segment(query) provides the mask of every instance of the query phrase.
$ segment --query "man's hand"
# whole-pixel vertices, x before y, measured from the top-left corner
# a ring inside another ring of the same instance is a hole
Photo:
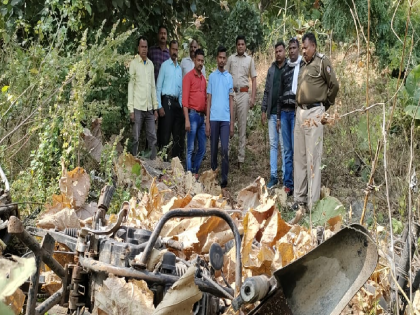
[[[255,103],[255,99],[251,98],[249,102],[249,108],[252,109],[254,107]]]
[[[186,132],[190,132],[191,130],[190,122],[189,119],[186,119],[185,122],[185,130]]]
[[[279,120],[277,120],[277,124],[276,127],[278,133],[281,127],[281,121]]]
[[[234,135],[234,123],[231,123],[230,126],[230,137],[231,139]]]
[[[158,110],[159,114],[160,117],[164,117],[165,115],[165,111],[163,107]]]
[[[267,120],[267,117],[266,112],[262,112],[261,119],[262,126],[263,124],[264,126]]]
[[[208,121],[206,122],[205,131],[207,138],[210,138],[210,131],[211,133],[210,126],[210,122]]]
[[[158,111],[156,110],[155,109],[154,114],[155,122],[158,118]]]
[[[134,113],[133,111],[131,114],[130,112],[130,118],[131,122],[134,122],[135,118]]]

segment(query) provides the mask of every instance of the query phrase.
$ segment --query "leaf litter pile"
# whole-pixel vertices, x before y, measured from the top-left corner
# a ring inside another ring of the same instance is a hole
[[[319,244],[321,226],[321,236],[322,242],[335,234],[349,217],[343,206],[336,198],[329,196],[329,189],[323,189],[324,198],[312,211],[310,216],[299,211],[288,223],[282,217],[278,207],[286,207],[286,194],[278,188],[269,196],[263,178],[258,177],[253,183],[238,192],[235,202],[230,195],[223,194],[217,182],[218,172],[205,171],[198,180],[189,172],[185,172],[179,160],[175,157],[170,164],[159,161],[143,161],[123,152],[114,166],[118,185],[129,188],[139,184],[143,189],[138,190],[138,195],[129,200],[130,209],[125,225],[152,231],[162,215],[174,209],[213,208],[224,210],[232,217],[242,237],[241,253],[242,261],[242,279],[258,275],[272,276],[274,271],[287,265],[314,249]],[[220,285],[225,285],[225,280],[234,289],[236,260],[233,233],[225,221],[217,217],[173,219],[164,224],[160,237],[183,242],[183,251],[170,250],[191,265],[181,278],[173,285],[156,309],[153,304],[153,294],[144,280],[130,280],[109,275],[95,296],[95,308],[92,314],[190,314],[194,303],[201,299],[202,294],[194,282],[195,268],[193,262],[198,256],[207,262],[210,246],[216,242],[225,249],[223,268],[214,275]],[[52,204],[46,206],[46,211],[38,218],[37,227],[62,231],[66,228],[78,228],[91,225],[97,206],[95,202],[86,203],[90,188],[90,177],[82,167],[69,171],[63,168],[59,185],[61,194],[52,196]],[[384,314],[380,301],[390,299],[390,266],[389,235],[383,227],[377,226],[375,231],[371,231],[379,248],[380,258],[377,268],[370,278],[354,297],[342,314]],[[0,299],[18,315],[21,311],[26,297],[18,287],[34,272],[34,259],[14,257],[13,262],[0,257],[1,270],[9,269],[8,277],[0,273]],[[51,271],[45,270],[41,273],[45,278],[44,291],[52,294],[61,288],[61,280]],[[165,251],[153,250],[147,269],[152,272],[160,262]],[[61,264],[70,263],[70,255],[53,254]],[[107,218],[108,226],[116,222],[116,214],[110,214]],[[416,314],[420,314],[416,309],[420,298],[416,294],[414,307]],[[66,251],[64,244],[56,244],[56,249]],[[231,306],[226,313],[235,314]]]

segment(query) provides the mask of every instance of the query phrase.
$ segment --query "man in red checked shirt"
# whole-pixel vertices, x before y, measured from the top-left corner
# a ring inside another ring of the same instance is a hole
[[[204,156],[206,147],[205,118],[207,98],[206,93],[206,80],[202,72],[204,61],[204,51],[200,49],[195,50],[194,69],[189,72],[184,76],[182,86],[182,101],[185,119],[185,129],[187,133],[187,154],[186,161],[187,171],[191,171],[196,177],[196,178]],[[198,141],[198,151],[193,159],[194,143],[196,136]]]

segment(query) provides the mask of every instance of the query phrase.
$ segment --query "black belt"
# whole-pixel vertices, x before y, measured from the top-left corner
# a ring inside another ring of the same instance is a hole
[[[310,104],[301,104],[298,106],[302,108],[303,109],[307,109],[305,110],[311,109],[315,107],[317,107],[323,105],[322,103],[314,103]]]
[[[200,115],[201,116],[205,116],[205,113],[203,112],[199,112],[194,109],[192,109],[188,108],[188,113],[192,113],[190,112],[195,113],[196,113]]]
[[[171,100],[176,101],[178,101],[178,97],[173,96],[169,95],[163,95],[163,97],[164,97]]]

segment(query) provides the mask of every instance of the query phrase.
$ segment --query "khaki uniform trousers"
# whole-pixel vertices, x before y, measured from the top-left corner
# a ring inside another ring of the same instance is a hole
[[[245,159],[246,135],[247,121],[247,117],[249,109],[249,92],[239,92],[235,94],[235,119],[237,119],[238,123],[239,138],[238,159],[239,162],[243,163]]]
[[[308,109],[303,109],[298,106],[296,112],[296,117],[294,133],[294,198],[295,202],[302,202],[307,203],[310,210],[314,203],[320,199],[321,181],[321,163],[323,147],[323,126],[320,121],[321,117],[325,110],[323,105]]]

